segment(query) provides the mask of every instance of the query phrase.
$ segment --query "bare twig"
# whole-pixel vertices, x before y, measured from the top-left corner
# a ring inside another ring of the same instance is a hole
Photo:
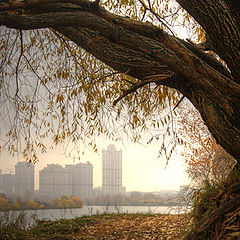
[[[172,74],[157,74],[159,75],[154,75],[146,77],[143,81],[140,81],[135,84],[130,88],[122,92],[124,93],[117,99],[113,102],[113,106],[114,106],[121,100],[128,95],[134,92],[138,89],[148,84],[153,82],[155,83],[160,81],[161,80],[168,78],[172,76]]]
[[[22,32],[23,31],[19,30],[20,36],[20,42],[21,44],[20,49],[20,53],[16,67],[15,73],[16,71],[16,90],[15,97],[18,98],[19,87],[18,80],[18,75],[20,62],[23,55],[23,41]]]
[[[160,23],[164,26],[171,32],[173,36],[175,36],[174,32],[169,28],[167,24],[163,21],[164,19],[152,9],[150,1],[148,0],[148,4],[149,6],[147,7],[143,0],[138,0],[141,4],[145,10],[144,13],[142,20],[143,20],[144,16],[145,18],[146,11],[148,11],[153,14]]]
[[[180,104],[180,103],[184,100],[185,96],[182,96],[180,100],[178,102],[174,107],[172,111],[174,111]]]

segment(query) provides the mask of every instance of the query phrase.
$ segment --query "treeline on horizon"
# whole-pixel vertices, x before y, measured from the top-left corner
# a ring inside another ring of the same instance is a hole
[[[47,202],[39,201],[35,199],[34,200],[30,199],[25,201],[23,200],[19,197],[14,200],[8,199],[6,195],[4,193],[0,193],[0,209],[1,211],[10,210],[21,210],[30,209],[34,210],[39,209],[43,209],[64,208],[80,208],[84,205],[82,201],[79,197],[75,196],[67,197],[69,196],[64,196],[57,198],[56,198],[51,201]]]
[[[91,205],[110,206],[149,206],[162,205],[166,206],[173,205],[179,205],[179,192],[163,193],[158,194],[151,192],[146,193],[142,192],[134,191],[127,195],[123,195],[121,194],[114,196],[105,195],[96,197],[87,201],[87,205]]]
[[[11,210],[34,209],[41,209],[76,208],[80,208],[84,205],[88,205],[109,206],[152,206],[161,205],[165,206],[174,205],[180,205],[184,203],[180,201],[180,196],[179,192],[156,194],[151,192],[147,193],[134,191],[127,195],[123,195],[121,194],[113,196],[106,195],[100,196],[95,197],[84,201],[78,197],[74,196],[63,196],[47,201],[42,201],[35,199],[34,200],[30,199],[25,201],[19,197],[15,199],[11,199],[7,197],[5,193],[0,193],[0,210]]]

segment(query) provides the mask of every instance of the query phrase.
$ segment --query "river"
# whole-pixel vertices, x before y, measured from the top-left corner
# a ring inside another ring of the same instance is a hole
[[[34,210],[14,211],[10,211],[12,215],[16,216],[15,217],[19,214],[24,212],[27,216],[29,218],[34,218],[40,220],[49,220],[66,219],[70,219],[78,217],[87,216],[95,214],[110,213],[148,213],[169,214],[167,213],[174,214],[178,214],[186,212],[184,207],[179,207],[157,206],[104,206],[83,206],[82,208],[64,209],[52,209]]]

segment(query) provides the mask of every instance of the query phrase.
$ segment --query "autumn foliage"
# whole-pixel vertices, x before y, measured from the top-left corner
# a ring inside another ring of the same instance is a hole
[[[28,200],[27,205],[28,208],[31,209],[38,209],[39,205],[38,207],[38,203],[33,200]]]
[[[0,198],[0,210],[9,210],[10,207],[9,206],[8,200],[3,198]]]
[[[13,203],[13,208],[16,209],[23,209],[25,204],[24,203],[21,198],[19,198],[15,199],[15,201]]]
[[[68,197],[66,196],[62,196],[61,198],[57,198],[52,201],[52,205],[53,207],[62,208],[81,208],[83,204],[81,199],[79,197],[75,196]]]
[[[186,162],[188,166],[188,173],[191,179],[199,184],[207,178],[211,179],[215,181],[220,181],[224,179],[229,173],[233,167],[236,161],[219,145],[217,144],[215,140],[210,133],[204,123],[199,113],[188,102],[178,110],[179,116],[178,120],[179,128],[178,132],[183,140],[184,144],[184,149],[182,155]]]

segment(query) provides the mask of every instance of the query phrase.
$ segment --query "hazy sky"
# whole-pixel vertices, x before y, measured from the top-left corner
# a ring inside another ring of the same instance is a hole
[[[125,141],[125,144],[119,143],[114,143],[102,138],[98,140],[99,153],[94,153],[89,150],[85,150],[85,154],[80,156],[80,161],[83,162],[90,161],[94,167],[94,187],[101,186],[102,180],[101,168],[102,158],[102,148],[106,149],[109,144],[115,144],[116,148],[123,151],[123,186],[126,186],[127,191],[156,191],[168,189],[179,189],[179,186],[187,184],[189,181],[185,172],[186,166],[184,162],[181,158],[181,150],[180,146],[170,160],[168,165],[166,168],[166,161],[165,157],[157,158],[159,150],[161,146],[161,141],[156,142],[149,145],[141,145]],[[72,157],[68,157],[64,154],[65,150],[65,146],[59,146],[54,150],[49,151],[39,157],[40,161],[36,163],[35,172],[35,187],[38,188],[38,179],[39,175],[38,172],[48,164],[59,164],[63,166],[66,164],[72,164],[73,160]],[[0,169],[3,169],[4,173],[14,169],[17,161],[24,161],[20,156],[13,157],[4,152],[0,156]],[[177,24],[174,28],[180,38],[192,38],[192,31],[186,28],[181,27]],[[142,143],[146,143],[149,139],[146,138]],[[1,126],[0,131],[4,131],[4,127],[0,125]],[[32,80],[30,85],[33,84]],[[74,162],[77,163],[78,159]],[[81,151],[83,150],[80,146]]]
[[[156,191],[170,189],[174,189],[178,190],[180,186],[188,183],[188,179],[185,172],[185,166],[184,162],[181,158],[181,154],[180,148],[170,160],[169,164],[165,169],[166,163],[165,157],[157,158],[161,144],[161,140],[156,142],[146,146],[134,143],[125,143],[124,147],[122,143],[114,143],[117,149],[123,151],[123,186],[126,186],[126,191]],[[36,163],[35,172],[35,188],[38,188],[38,179],[39,177],[38,172],[48,164],[56,163],[62,165],[74,163],[72,157],[68,157],[64,154],[65,146],[59,146],[54,150],[48,151],[48,153],[40,156],[40,161]],[[100,138],[98,144],[99,149],[98,153],[93,153],[92,151],[85,149],[84,151],[84,155],[80,154],[80,161],[83,162],[90,161],[94,167],[94,187],[101,186],[102,180],[101,168],[102,158],[102,149],[106,147],[113,142]],[[22,161],[21,157],[12,157],[5,153],[0,156],[0,169],[3,169],[3,172],[7,172],[11,169],[14,170],[14,167],[17,161]],[[75,162],[76,163],[80,162],[76,157]],[[80,145],[80,150],[83,151],[83,149]]]

